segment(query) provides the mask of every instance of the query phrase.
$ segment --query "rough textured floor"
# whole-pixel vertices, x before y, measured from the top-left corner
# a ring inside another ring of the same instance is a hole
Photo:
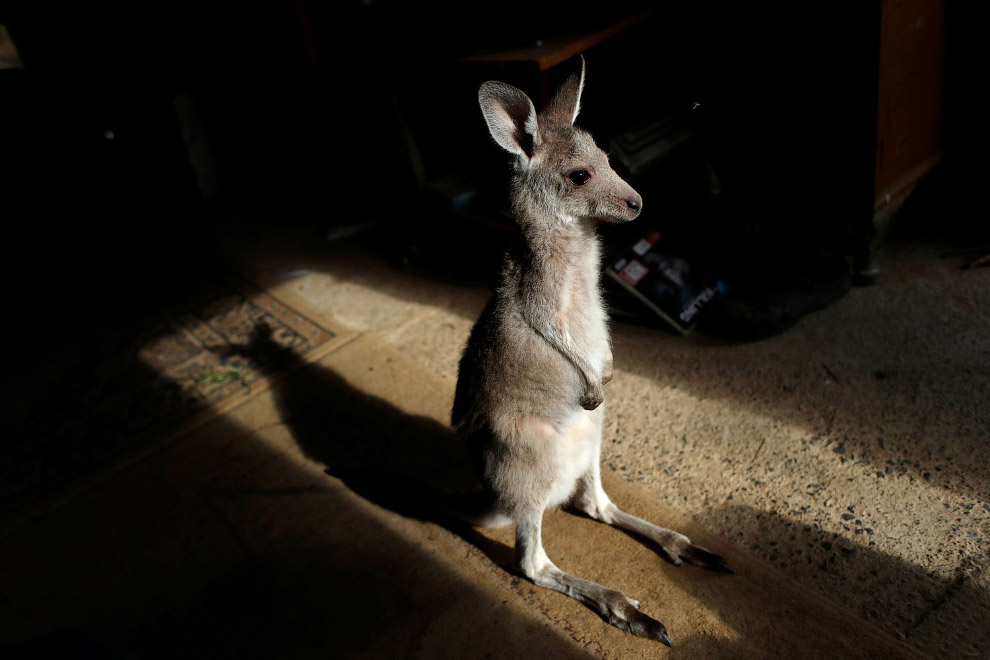
[[[512,527],[479,531],[435,517],[435,508],[416,496],[423,481],[451,483],[468,465],[445,419],[453,386],[370,333],[345,333],[337,347],[265,387],[257,380],[250,399],[193,430],[173,438],[156,451],[0,534],[0,655],[6,658],[71,657],[132,658],[411,658],[459,660],[463,658],[762,658],[920,658],[910,647],[799,585],[744,549],[732,547],[685,516],[608,472],[602,480],[628,511],[665,522],[724,554],[736,573],[729,575],[670,565],[643,541],[583,517],[560,511],[548,512],[543,523],[547,548],[564,567],[640,598],[643,609],[667,622],[674,648],[614,629],[572,598],[530,584],[513,572]],[[382,467],[404,480],[382,479]]]
[[[25,642],[22,657],[76,653],[90,645],[110,657],[250,657],[472,657],[481,643],[493,657],[905,657],[985,657],[990,655],[990,469],[985,451],[990,427],[989,270],[962,268],[973,255],[946,256],[930,243],[890,242],[877,253],[884,276],[767,340],[732,344],[696,335],[685,339],[648,324],[614,323],[615,380],[606,387],[605,481],[615,500],[632,511],[679,529],[731,559],[735,577],[665,565],[649,547],[619,532],[561,511],[547,514],[546,550],[561,566],[629,592],[669,626],[674,650],[613,630],[575,601],[528,584],[512,574],[511,529],[475,532],[437,523],[405,491],[385,488],[370,466],[392,461],[395,471],[427,481],[462,472],[446,422],[461,348],[489,293],[485,236],[439,264],[426,254],[410,268],[378,233],[330,243],[308,230],[272,230],[271,225],[226,239],[226,259],[272,298],[335,337],[281,377],[255,381],[246,399],[60,496],[0,531],[0,647]],[[263,356],[274,337],[258,336],[242,347]]]
[[[756,342],[728,344],[696,335],[686,339],[644,325],[613,324],[616,377],[606,390],[607,417],[603,458],[606,467],[664,503],[695,518],[718,535],[770,562],[799,584],[830,599],[894,637],[935,655],[990,654],[988,574],[990,567],[990,406],[990,271],[964,268],[966,256],[944,256],[936,246],[894,241],[876,253],[884,273],[878,285],[857,289],[778,336]],[[353,328],[372,333],[448,381],[454,381],[460,348],[489,294],[487,287],[434,279],[386,263],[379,254],[343,244],[320,251],[307,244],[279,253],[241,250],[254,275],[277,291],[291,292]]]

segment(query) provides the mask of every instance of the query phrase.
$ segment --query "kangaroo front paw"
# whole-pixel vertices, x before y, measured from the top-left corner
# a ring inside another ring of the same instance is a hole
[[[601,405],[604,399],[603,389],[600,381],[596,386],[588,388],[585,392],[580,401],[580,405],[586,410],[594,410]]]

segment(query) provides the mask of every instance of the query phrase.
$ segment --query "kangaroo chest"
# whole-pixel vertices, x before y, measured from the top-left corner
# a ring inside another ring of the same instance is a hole
[[[597,259],[586,259],[576,263],[571,267],[567,283],[555,312],[562,323],[563,329],[567,332],[574,343],[586,350],[589,361],[597,366],[605,354],[608,344],[608,332],[606,317],[598,283]]]

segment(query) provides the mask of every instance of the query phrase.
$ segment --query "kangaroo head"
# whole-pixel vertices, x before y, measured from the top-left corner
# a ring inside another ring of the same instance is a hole
[[[538,115],[530,98],[522,91],[510,85],[493,81],[484,83],[479,90],[479,102],[491,135],[502,148],[516,156],[513,185],[513,203],[519,213],[539,213],[562,222],[585,220],[603,220],[611,222],[623,222],[636,219],[642,207],[642,197],[611,168],[607,156],[595,143],[592,136],[573,124],[580,109],[580,98],[584,82],[584,58],[580,57],[580,70],[567,79],[544,110]]]

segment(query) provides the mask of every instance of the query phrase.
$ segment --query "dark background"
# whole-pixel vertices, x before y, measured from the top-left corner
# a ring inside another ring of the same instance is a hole
[[[55,475],[65,480],[135,450],[132,444],[74,458],[75,449],[106,437],[147,440],[141,413],[163,409],[161,389],[134,387],[123,411],[90,421],[105,396],[160,377],[132,356],[160,290],[194,298],[219,244],[243,232],[284,228],[307,233],[317,242],[347,234],[407,266],[427,268],[453,254],[491,275],[489,256],[469,252],[483,235],[492,254],[512,232],[502,213],[509,159],[489,138],[476,102],[477,85],[492,76],[518,85],[537,98],[544,90],[536,73],[463,66],[460,57],[593,30],[653,6],[652,18],[586,51],[588,76],[580,121],[603,145],[641,123],[662,120],[687,142],[637,175],[622,171],[646,199],[641,223],[603,229],[607,247],[620,247],[651,225],[684,257],[730,281],[738,304],[720,317],[728,334],[755,337],[782,330],[796,315],[839,296],[869,262],[877,187],[878,99],[883,8],[891,4],[868,0],[821,3],[708,1],[679,3],[470,1],[466,2],[97,2],[65,4],[34,0],[0,5],[0,17],[20,51],[24,69],[0,71],[0,220],[9,317],[3,381],[9,470],[44,475],[51,490],[63,484],[41,469],[76,460],[82,465]],[[984,123],[976,96],[982,92],[980,21],[956,2],[946,12],[944,75],[932,92],[942,98],[941,164],[923,179],[896,224],[921,218],[915,238],[973,247],[987,242],[978,158]],[[297,404],[336,399],[325,377],[303,378]],[[455,208],[431,183],[457,182],[476,193],[467,207]],[[332,406],[311,423],[317,434],[340,415]],[[381,406],[358,406],[356,414],[381,425]],[[861,552],[867,565],[883,569],[889,558]],[[942,382],[958,360],[947,359],[933,382]],[[231,590],[239,604],[245,588]]]
[[[454,177],[476,193],[468,210],[471,219],[499,223],[508,161],[488,137],[476,101],[477,85],[495,72],[457,64],[467,54],[528,45],[558,35],[587,33],[648,8],[657,10],[649,19],[586,52],[588,77],[580,121],[604,146],[617,133],[660,116],[690,137],[688,146],[634,177],[615,164],[645,196],[647,216],[683,253],[728,277],[771,288],[821,255],[845,259],[853,276],[868,261],[874,223],[881,2],[800,3],[672,2],[519,2],[515,0],[341,3],[273,0],[267,2],[23,3],[0,11],[25,64],[24,70],[0,71],[3,209],[10,278],[40,272],[117,291],[208,254],[212,245],[251,222],[302,226],[323,233],[388,223],[389,249],[400,258],[456,250],[464,223],[449,222],[449,201],[432,194],[429,183]],[[960,201],[968,177],[970,81],[971,18],[953,4],[946,17],[944,99],[943,163],[935,173],[938,203],[953,205],[949,220],[960,241],[974,241]],[[505,69],[502,78],[540,98],[536,78]],[[618,230],[607,237],[618,245],[628,238]]]

